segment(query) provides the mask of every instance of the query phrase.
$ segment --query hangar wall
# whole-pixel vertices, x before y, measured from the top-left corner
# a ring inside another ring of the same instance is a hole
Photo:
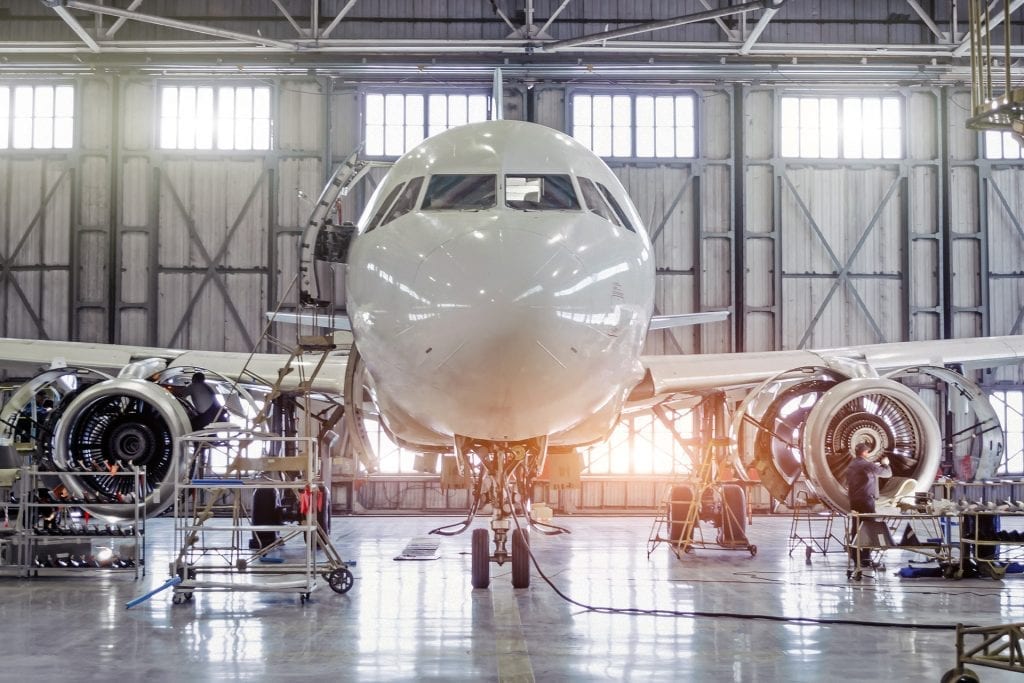
[[[657,309],[663,313],[726,308],[734,314],[729,322],[652,334],[649,353],[668,353],[810,347],[1021,332],[1024,307],[1022,166],[980,159],[976,133],[966,130],[967,93],[945,88],[906,88],[887,91],[903,97],[906,158],[886,162],[788,159],[778,155],[778,101],[782,94],[828,92],[789,85],[699,87],[698,155],[696,159],[611,163],[649,225],[655,246],[658,274]],[[359,145],[360,83],[341,84],[325,77],[259,79],[273,86],[276,144],[271,152],[192,152],[159,150],[155,144],[157,89],[170,78],[101,76],[78,78],[77,147],[69,152],[8,152],[0,156],[0,191],[5,239],[1,331],[4,335],[248,351],[256,342],[262,314],[287,292],[296,272],[297,238],[329,167]],[[548,82],[530,89],[511,83],[506,94],[506,117],[524,118],[529,97],[533,120],[564,129],[571,95],[595,87]],[[356,215],[379,174],[359,188],[346,210]],[[998,372],[999,381],[1020,383],[1019,370]]]
[[[693,159],[612,163],[654,236],[658,274],[657,309],[663,313],[725,308],[733,313],[729,322],[651,335],[649,353],[715,352],[823,346],[1021,332],[1024,309],[1024,167],[981,159],[977,134],[965,128],[969,93],[950,87],[892,89],[904,99],[905,158],[883,162],[793,160],[778,154],[778,99],[787,94],[878,94],[878,87],[844,86],[841,91],[791,84],[671,86],[695,91],[699,97],[698,156]],[[309,77],[259,78],[272,87],[276,142],[271,152],[191,152],[159,150],[155,142],[159,84],[186,80],[109,74],[64,80],[77,86],[76,148],[62,152],[5,151],[0,157],[2,257],[0,334],[17,337],[85,340],[219,350],[251,350],[262,327],[262,314],[288,293],[297,270],[298,239],[313,201],[332,166],[359,145],[361,92],[378,84]],[[506,118],[526,118],[564,129],[573,92],[609,91],[610,85],[548,82],[539,84],[508,83],[504,96]],[[630,509],[650,507],[659,494],[655,479],[610,477],[588,480],[582,492],[550,491],[544,496],[553,503]],[[386,506],[439,509],[462,508],[463,498],[415,482],[377,482],[365,492]],[[344,210],[353,218],[382,174],[376,171],[354,194]],[[986,384],[1024,385],[1019,367],[984,374]],[[253,83],[238,78],[187,78],[188,83]],[[450,89],[433,83],[412,82],[388,87]],[[615,89],[651,89],[647,84],[615,85]]]

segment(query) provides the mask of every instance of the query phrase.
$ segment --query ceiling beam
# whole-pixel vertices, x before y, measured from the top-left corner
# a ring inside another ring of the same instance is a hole
[[[721,17],[715,17],[714,20],[718,25],[726,37],[727,40],[732,41],[738,41],[738,35],[735,30],[729,29]],[[708,0],[700,0],[701,5],[705,7],[706,10],[713,10]]]
[[[280,0],[272,0],[273,3],[300,37],[305,36],[302,29],[288,11],[282,4]]]
[[[97,42],[65,7],[59,4],[51,5],[53,10],[90,49],[93,53],[98,53],[102,50]]]
[[[914,11],[936,37],[940,42],[950,42],[949,37],[943,33],[933,19],[920,5],[916,0],[906,0],[907,3]]]
[[[122,16],[117,18],[110,28],[106,32],[105,36],[107,40],[112,39],[116,33],[124,23],[126,23],[128,19]],[[133,0],[127,8],[127,11],[134,11],[142,4],[143,0]]]
[[[618,29],[543,44],[543,50],[552,52],[589,43],[605,41],[708,20],[718,17],[727,16],[781,5],[783,0],[756,0],[727,7],[684,15],[668,19],[633,25]]]
[[[140,13],[77,0],[67,0],[63,3],[69,8],[120,17],[137,21],[171,28],[229,39],[246,43],[250,43],[283,49],[298,50],[298,45],[223,29],[219,29],[173,19]]]
[[[744,55],[748,55],[772,19],[778,11],[778,9],[768,8],[764,12],[755,26],[739,50],[739,54]]]
[[[349,0],[346,4],[338,13],[332,21],[323,31],[319,38],[327,39],[333,31],[342,20],[353,7],[356,4],[357,0]]]
[[[538,37],[544,36],[548,29],[560,14],[571,1],[572,0],[563,0],[559,6],[549,17],[543,26],[538,30]]]
[[[998,14],[988,22],[987,27],[983,24],[980,32],[982,38],[993,29],[1002,24],[1004,17],[1012,13],[1024,5],[1024,0],[1012,0],[1008,6],[1004,4],[1004,0],[993,0],[988,7],[987,13],[990,17],[993,11],[1002,7],[1006,10]],[[953,51],[953,57],[962,57],[970,51],[970,30],[968,34]]]

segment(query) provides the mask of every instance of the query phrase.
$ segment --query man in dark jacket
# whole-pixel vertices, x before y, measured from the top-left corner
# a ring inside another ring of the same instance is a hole
[[[872,448],[868,443],[861,442],[855,448],[855,457],[846,470],[846,481],[851,511],[868,514],[876,513],[875,502],[879,493],[878,476],[888,477],[892,476],[887,457],[882,457],[879,462],[868,461]],[[855,544],[861,520],[852,516],[849,543],[850,547]],[[856,550],[851,547],[849,551],[851,558],[856,558]],[[862,558],[862,564],[870,564],[869,560]]]

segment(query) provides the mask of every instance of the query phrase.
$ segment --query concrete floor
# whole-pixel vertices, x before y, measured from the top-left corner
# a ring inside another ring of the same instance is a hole
[[[452,518],[335,517],[333,537],[344,559],[356,560],[354,589],[339,596],[322,583],[305,605],[296,594],[200,592],[191,603],[173,605],[169,590],[128,611],[124,603],[165,581],[173,549],[172,520],[152,520],[148,525],[147,577],[136,582],[130,575],[85,575],[69,577],[0,578],[0,679],[80,681],[338,680],[537,681],[598,680],[743,681],[937,681],[954,663],[954,632],[846,624],[816,625],[748,618],[754,615],[838,619],[882,624],[997,624],[1023,620],[1024,575],[1012,575],[1003,580],[899,579],[891,572],[903,563],[894,551],[887,559],[889,571],[873,580],[849,583],[842,552],[805,560],[802,547],[788,557],[789,518],[757,518],[747,531],[759,554],[707,549],[677,559],[664,544],[647,557],[651,518],[556,518],[574,533],[558,537],[531,536],[534,552],[544,572],[559,589],[579,603],[602,607],[719,612],[721,617],[652,616],[591,611],[565,601],[534,572],[530,589],[511,589],[509,565],[493,567],[491,588],[473,591],[469,583],[469,534],[442,539],[440,560],[394,562],[407,542]],[[983,681],[1020,681],[1019,674],[978,668]],[[288,557],[301,552],[289,543]]]

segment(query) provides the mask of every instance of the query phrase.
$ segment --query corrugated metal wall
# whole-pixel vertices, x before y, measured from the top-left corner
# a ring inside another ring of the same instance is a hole
[[[689,160],[613,164],[655,237],[658,277],[657,306],[663,314],[712,309],[733,311],[729,323],[653,337],[649,352],[758,350],[1021,332],[1024,315],[1024,172],[1021,165],[980,161],[976,134],[964,128],[967,93],[925,88],[894,90],[906,102],[906,159],[892,162],[798,161],[779,157],[777,141],[778,98],[796,87],[679,88],[700,98],[699,157]],[[289,288],[296,272],[298,238],[330,165],[357,147],[359,136],[361,85],[311,77],[270,79],[276,111],[275,149],[270,153],[172,152],[158,150],[154,139],[158,78],[112,76],[77,78],[77,148],[70,152],[0,153],[0,296],[4,306],[0,334],[29,338],[60,338],[233,350],[250,350],[262,325],[262,316]],[[530,107],[536,121],[565,129],[568,98],[578,86],[551,82],[534,87]],[[578,505],[648,506],[651,491],[595,482],[584,491]],[[527,89],[511,86],[506,93],[506,116],[522,117]],[[374,183],[373,177],[346,202],[347,217],[355,218]],[[986,375],[985,381],[1024,382],[1018,367]]]

